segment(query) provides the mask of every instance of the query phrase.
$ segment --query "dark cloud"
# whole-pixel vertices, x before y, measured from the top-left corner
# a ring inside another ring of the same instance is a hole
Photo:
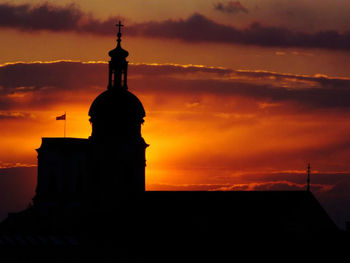
[[[244,6],[238,1],[230,1],[226,3],[219,2],[215,4],[214,5],[214,9],[221,12],[232,14],[241,13],[239,12],[248,13],[248,9]]]
[[[153,191],[159,190],[176,191],[293,191],[304,190],[305,186],[301,184],[298,184],[284,180],[285,181],[271,181],[261,182],[257,181],[249,183],[242,183],[232,184],[228,183],[224,184],[214,184],[216,183],[210,184],[163,184],[157,183],[149,185],[149,188]]]
[[[234,154],[227,150],[223,149],[221,153],[214,153],[208,152],[204,154],[203,151],[192,151],[173,158],[170,163],[175,167],[181,167],[185,169],[189,169],[196,167],[198,170],[210,163],[214,166],[227,171],[244,171],[248,169],[258,170],[264,167],[274,167],[274,169],[281,170],[287,167],[306,167],[306,160],[312,160],[312,169],[322,169],[347,170],[349,165],[340,161],[346,159],[350,152],[350,147],[349,140],[343,139],[346,135],[332,141],[320,142],[310,150],[307,146],[294,149],[290,147],[281,145],[282,146],[277,148],[272,146],[258,151],[243,155]],[[233,178],[230,176],[227,178],[219,177],[223,181],[228,181],[236,183],[250,183],[258,181],[285,180],[298,184],[305,183],[305,173],[300,174],[293,171],[286,171],[286,172],[259,174],[246,174],[242,176]],[[338,181],[342,177],[349,176],[349,173],[319,173],[315,171],[313,174],[313,183],[331,185]],[[273,144],[278,142],[279,138],[275,139],[257,132],[254,136],[260,141],[269,141]]]
[[[19,63],[7,65],[0,68],[0,96],[0,110],[23,109],[27,107],[36,108],[40,108],[63,102],[78,102],[86,100],[86,96],[95,91],[97,86],[101,88],[106,85],[106,76],[107,64],[86,64],[75,62],[66,62],[44,63]]]
[[[168,92],[182,94],[210,94],[218,96],[240,96],[252,98],[258,101],[273,102],[287,102],[294,103],[296,109],[329,108],[339,109],[350,107],[350,102],[348,99],[350,95],[349,82],[347,86],[339,87],[335,85],[331,88],[315,87],[307,89],[289,89],[282,86],[271,84],[261,84],[258,80],[248,83],[244,81],[236,80],[217,80],[210,79],[198,80],[183,80],[159,77],[158,79],[152,79],[136,80],[137,85],[136,86],[144,84],[144,90],[150,92],[159,84],[163,84],[162,89],[163,93]]]
[[[321,31],[313,33],[297,32],[284,27],[270,26],[266,26],[259,23],[254,23],[246,28],[240,29],[231,26],[220,24],[200,14],[196,13],[186,19],[157,21],[152,21],[128,25],[124,30],[127,35],[155,38],[175,39],[194,43],[201,42],[212,42],[234,44],[253,45],[271,47],[290,47],[313,48],[321,48],[339,50],[350,50],[350,32],[342,32],[334,30]],[[4,3],[0,5],[0,27],[11,28],[28,31],[46,30],[53,31],[69,31],[81,33],[88,33],[100,35],[111,35],[115,34],[114,24],[120,17],[113,17],[102,20],[96,19],[90,14],[85,13],[74,5],[70,5],[62,7],[56,6],[46,3],[39,5],[21,4],[23,5],[13,5],[8,3]],[[228,2],[233,4],[222,5],[222,10],[230,6],[232,10],[236,9],[240,6],[239,2]]]
[[[220,24],[200,14],[195,14],[185,20],[168,20],[160,22],[148,22],[129,26],[126,31],[130,34],[162,38],[177,39],[190,42],[217,42],[233,44],[253,45],[271,47],[299,47],[318,48],[350,50],[350,32],[341,33],[337,31],[322,31],[313,33],[296,32],[283,27],[265,26],[257,22],[244,29],[238,29],[234,27]]]
[[[13,5],[8,3],[0,4],[0,27],[14,28],[25,31],[35,31],[39,30],[58,31],[67,31],[84,32],[102,35],[110,35],[116,33],[113,29],[115,24],[120,18],[118,16],[104,20],[100,20],[96,19],[90,14],[85,13],[79,9],[76,5],[72,4],[64,6],[59,6],[46,3],[35,5],[29,4]]]
[[[208,94],[215,96],[236,96],[245,97],[260,102],[277,103],[282,102],[293,103],[296,109],[344,109],[350,107],[350,79],[306,76],[268,72],[250,71],[243,71],[220,68],[197,66],[163,65],[130,64],[130,86],[137,92],[153,94],[193,95],[194,96]],[[50,63],[21,63],[5,65],[0,67],[0,110],[10,110],[13,105],[24,105],[29,103],[33,106],[38,107],[52,103],[57,103],[61,101],[72,102],[86,99],[89,94],[94,93],[98,94],[107,84],[107,63],[87,63],[62,61]],[[31,98],[21,102],[21,97]]]
[[[12,112],[0,111],[0,120],[11,120],[28,119],[32,119],[36,117],[32,114],[24,112]]]
[[[9,91],[14,92],[29,92],[34,90],[51,88],[68,89],[78,89],[96,85],[101,85],[103,82],[102,76],[106,74],[107,65],[103,64],[84,64],[79,62],[61,61],[48,63],[16,63],[7,65],[0,67],[0,84],[3,88],[3,92]],[[89,74],[84,73],[89,71]]]
[[[8,27],[17,28],[23,30],[41,30],[66,31],[76,29],[79,22],[83,15],[83,14],[78,8],[73,5],[69,5],[65,7],[53,6],[46,3],[37,6],[28,4],[16,5],[12,5],[8,3],[0,4],[0,25],[3,27]]]
[[[227,75],[235,72],[231,69],[224,68],[218,67],[210,67],[202,66],[188,65],[166,64],[132,64],[131,67],[132,74],[152,75],[167,76],[177,74],[185,74],[204,73],[208,73],[222,75]]]

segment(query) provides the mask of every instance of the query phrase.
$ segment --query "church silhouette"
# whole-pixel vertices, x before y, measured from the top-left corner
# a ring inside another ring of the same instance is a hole
[[[145,153],[148,145],[141,135],[141,126],[144,121],[145,111],[139,99],[128,90],[128,52],[121,47],[121,24],[120,21],[116,48],[109,52],[110,57],[107,90],[98,95],[91,105],[89,113],[92,130],[91,136],[87,139],[77,138],[43,138],[38,153],[38,176],[36,194],[31,207],[18,213],[9,214],[7,219],[0,224],[0,251],[3,258],[7,257],[12,262],[123,262],[186,261],[197,262],[211,257],[218,261],[225,261],[234,254],[277,248],[288,252],[291,246],[297,245],[301,248],[305,248],[311,244],[348,244],[343,232],[339,230],[310,191],[245,191],[177,192],[145,191]],[[274,253],[267,254],[270,258]]]

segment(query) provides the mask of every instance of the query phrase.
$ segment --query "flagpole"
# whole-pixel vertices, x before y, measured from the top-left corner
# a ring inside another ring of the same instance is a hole
[[[66,136],[66,120],[67,118],[66,113],[65,111],[64,125],[64,139]]]

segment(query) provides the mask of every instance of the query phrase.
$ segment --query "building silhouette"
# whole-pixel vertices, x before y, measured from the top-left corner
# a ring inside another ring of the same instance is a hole
[[[57,205],[71,214],[86,204],[94,204],[95,209],[108,209],[115,204],[115,200],[120,200],[145,191],[145,150],[147,145],[141,135],[141,126],[144,121],[145,111],[141,102],[135,95],[128,91],[127,80],[127,74],[128,64],[127,60],[128,52],[121,47],[121,34],[119,25],[119,29],[116,48],[108,52],[111,58],[109,62],[108,83],[107,90],[103,92],[93,101],[89,110],[90,121],[92,126],[92,132],[89,139],[71,138],[43,138],[41,146],[38,150],[38,182],[34,199],[34,206],[43,210],[57,210]]]
[[[178,260],[196,262],[206,259],[209,255],[220,261],[225,261],[235,253],[251,253],[260,249],[268,251],[272,247],[288,253],[290,248],[297,245],[301,248],[310,247],[310,244],[348,244],[347,236],[337,228],[310,191],[192,192],[160,192],[145,191],[145,152],[147,145],[141,135],[141,126],[145,115],[145,111],[139,99],[128,90],[127,76],[128,72],[127,52],[121,46],[120,22],[116,48],[109,52],[110,57],[107,90],[101,93],[93,102],[89,111],[92,133],[88,139],[74,138],[43,138],[38,153],[38,180],[33,205],[24,211],[12,214],[0,225],[0,252],[12,262],[149,262]],[[270,260],[275,253],[268,253]]]

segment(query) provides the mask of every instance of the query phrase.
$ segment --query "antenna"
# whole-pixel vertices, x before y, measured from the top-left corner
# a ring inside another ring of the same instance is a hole
[[[311,166],[310,168],[310,163],[308,163],[307,170],[307,189],[306,189],[309,193],[310,189],[310,170]]]

